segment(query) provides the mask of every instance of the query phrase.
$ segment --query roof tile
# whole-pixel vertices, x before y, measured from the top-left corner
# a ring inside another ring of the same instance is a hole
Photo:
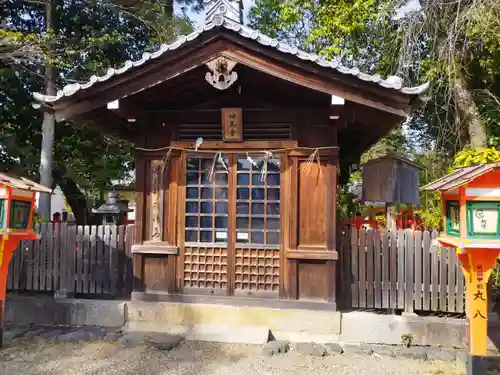
[[[429,82],[419,86],[413,87],[403,87],[404,82],[402,78],[395,76],[391,76],[386,79],[382,79],[379,75],[372,75],[361,72],[358,67],[351,68],[341,65],[336,59],[329,61],[317,55],[300,50],[296,47],[279,41],[248,27],[221,16],[222,17],[214,17],[212,22],[201,25],[188,35],[179,37],[176,41],[169,45],[162,44],[160,49],[151,53],[144,53],[141,59],[137,61],[126,61],[122,67],[117,69],[109,68],[105,75],[97,77],[93,75],[89,81],[83,84],[74,83],[66,85],[63,89],[58,91],[56,95],[46,95],[38,92],[33,94],[35,100],[41,102],[52,103],[56,102],[64,97],[68,97],[79,91],[87,89],[100,82],[104,82],[114,76],[123,74],[135,67],[141,66],[151,59],[158,58],[168,51],[174,50],[195,39],[205,32],[217,26],[233,31],[246,38],[255,40],[265,46],[271,46],[278,49],[281,52],[291,54],[303,60],[308,60],[317,64],[323,67],[329,66],[342,74],[355,76],[361,80],[376,83],[382,87],[402,92],[404,94],[417,96],[422,94],[429,88]]]

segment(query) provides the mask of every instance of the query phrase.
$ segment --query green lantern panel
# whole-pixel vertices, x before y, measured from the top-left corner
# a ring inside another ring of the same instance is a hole
[[[10,211],[10,219],[9,228],[14,229],[27,229],[28,227],[29,219],[31,211],[31,201],[13,200],[12,205]]]
[[[2,229],[6,229],[4,228],[5,224],[5,215],[4,213],[5,201],[4,199],[0,199],[0,232]]]
[[[500,203],[496,202],[467,202],[467,220],[468,236],[478,238],[500,238]]]
[[[447,226],[446,231],[448,235],[455,236],[460,236],[460,218],[459,201],[447,201]]]

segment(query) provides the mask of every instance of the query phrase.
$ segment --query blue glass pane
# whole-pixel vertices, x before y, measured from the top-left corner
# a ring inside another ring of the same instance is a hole
[[[198,226],[198,220],[196,216],[186,216],[186,227],[193,228],[197,228]]]
[[[237,191],[237,199],[240,200],[248,200],[250,196],[249,193],[249,189],[247,188],[238,188]]]
[[[203,242],[212,242],[212,231],[201,231],[200,234],[200,241]]]
[[[264,230],[264,218],[253,218],[252,216],[251,223],[251,229],[256,230],[254,229],[260,230]]]
[[[268,174],[267,177],[267,184],[270,186],[279,186],[280,184],[280,175],[278,174]]]
[[[209,187],[202,187],[201,190],[201,198],[204,199],[213,199],[213,188]]]
[[[267,218],[267,229],[272,229],[279,230],[280,228],[280,222],[279,218]]]
[[[215,205],[215,212],[218,213],[227,213],[228,211],[228,203],[226,202],[217,202]]]
[[[237,185],[248,186],[249,184],[249,174],[243,173],[244,174],[239,173],[237,177]]]
[[[268,162],[268,171],[276,172],[280,172],[280,166],[277,161],[272,160]]]
[[[216,217],[215,220],[215,227],[218,229],[223,229],[228,228],[228,218],[226,217],[222,217]]]
[[[264,215],[264,204],[262,203],[253,203],[252,206],[252,214]]]
[[[198,211],[198,203],[196,202],[187,202],[186,205],[186,213],[197,213]]]
[[[267,206],[267,215],[279,215],[280,213],[280,204],[278,203],[268,203]]]
[[[278,232],[267,232],[266,237],[267,235],[267,244],[272,245],[278,245],[280,242],[280,233]]]
[[[256,244],[264,244],[264,233],[262,232],[251,232],[251,237],[250,242]]]
[[[279,188],[268,188],[267,191],[267,199],[270,200],[280,200],[280,192]]]
[[[265,192],[263,188],[252,188],[252,199],[255,200],[264,200],[265,198]]]
[[[237,229],[247,229],[249,226],[249,221],[248,217],[237,217],[236,221],[236,225]]]
[[[192,230],[186,230],[186,234],[185,241],[188,242],[197,242],[197,232]]]
[[[247,203],[237,203],[236,208],[237,214],[248,214],[249,212],[249,204]]]
[[[194,172],[188,172],[187,175],[187,184],[190,185],[197,185],[198,183],[198,173]]]
[[[212,202],[202,202],[201,205],[201,213],[209,214],[207,213],[213,213],[213,206]]]
[[[215,193],[215,198],[218,199],[228,199],[228,188],[216,188]]]
[[[263,177],[260,173],[255,173],[255,171],[253,175],[252,173],[252,185],[255,186],[263,186],[265,181],[262,180],[262,176]]]
[[[198,188],[194,187],[188,187],[187,190],[187,198],[190,199],[198,199]]]
[[[200,219],[200,228],[212,228],[212,224],[213,222],[212,220],[213,218],[209,216],[202,216]]]

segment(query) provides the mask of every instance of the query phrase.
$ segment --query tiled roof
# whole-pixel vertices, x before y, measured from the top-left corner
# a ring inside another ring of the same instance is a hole
[[[453,189],[462,186],[466,184],[475,178],[480,176],[494,169],[500,169],[500,163],[489,163],[491,164],[486,164],[475,166],[460,168],[449,174],[422,187],[421,190],[433,191],[437,190],[441,191],[445,191]]]
[[[391,90],[395,90],[407,95],[412,95],[417,96],[424,93],[429,88],[429,82],[419,86],[413,87],[404,87],[403,79],[397,76],[390,76],[384,79],[377,75],[372,75],[361,72],[357,67],[349,68],[342,65],[336,60],[328,60],[316,54],[308,53],[297,48],[267,36],[258,31],[233,21],[220,14],[218,14],[213,17],[212,21],[198,27],[193,32],[188,35],[179,37],[174,43],[167,45],[165,44],[161,45],[160,49],[152,53],[144,53],[141,59],[137,61],[126,61],[122,67],[117,69],[109,68],[104,76],[97,76],[93,75],[88,82],[82,84],[78,83],[68,84],[54,96],[38,93],[34,93],[34,98],[40,102],[53,103],[64,97],[69,97],[82,90],[88,89],[98,83],[106,81],[114,76],[123,74],[128,71],[136,67],[142,66],[150,60],[154,60],[165,54],[166,52],[178,49],[187,43],[194,40],[204,33],[217,27],[222,27],[227,30],[235,32],[245,38],[253,40],[265,46],[271,46],[283,53],[293,55],[300,59],[313,62],[320,66],[330,68],[342,74],[354,76],[363,81],[376,83],[380,86]]]
[[[0,173],[0,185],[5,185],[12,188],[18,189],[22,189],[31,191],[48,193],[52,193],[52,189],[47,188],[32,181],[25,178],[15,178],[7,175],[3,173]]]

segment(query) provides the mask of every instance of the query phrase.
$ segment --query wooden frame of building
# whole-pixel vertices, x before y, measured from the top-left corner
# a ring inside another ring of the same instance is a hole
[[[43,110],[53,113],[58,121],[67,120],[132,141],[136,146],[136,243],[133,248],[134,278],[134,298],[167,299],[184,295],[240,296],[280,300],[314,300],[334,310],[336,289],[336,207],[338,182],[347,180],[349,165],[358,162],[362,153],[408,116],[412,109],[421,103],[420,96],[429,85],[406,89],[398,77],[382,78],[366,74],[284,44],[240,24],[235,1],[219,0],[209,3],[206,22],[191,34],[134,62],[127,61],[121,69],[110,69],[105,76],[91,78],[87,83],[67,86],[55,96],[34,95]]]

